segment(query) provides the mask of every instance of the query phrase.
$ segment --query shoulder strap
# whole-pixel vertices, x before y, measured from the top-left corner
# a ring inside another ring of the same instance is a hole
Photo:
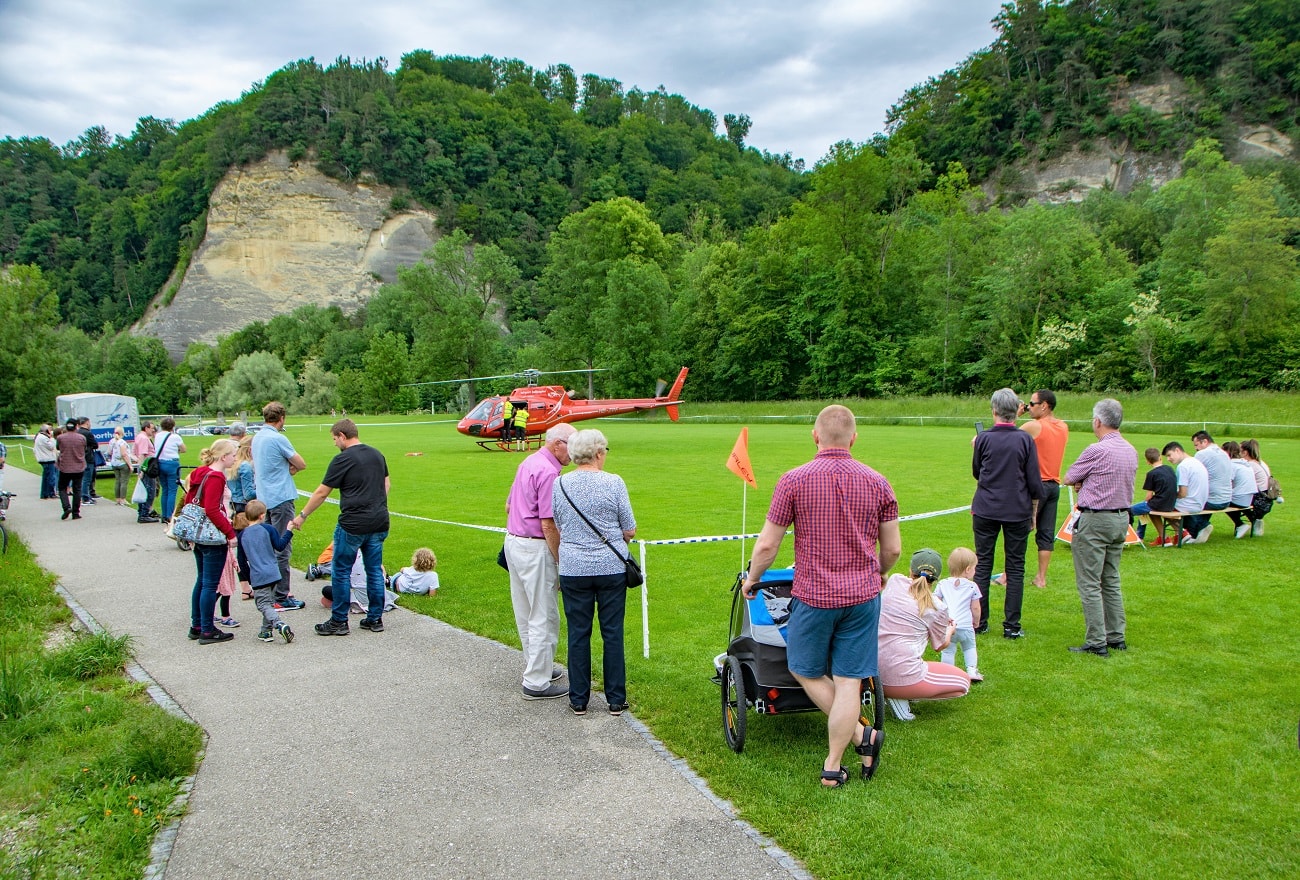
[[[590,521],[576,505],[568,494],[563,484],[563,477],[557,481],[561,489],[562,493],[573,509],[587,525],[614,555],[626,563],[627,560],[612,544]]]
[[[163,449],[168,441],[174,436],[174,432],[169,431],[162,442],[162,444],[155,450],[155,457],[160,458]]]

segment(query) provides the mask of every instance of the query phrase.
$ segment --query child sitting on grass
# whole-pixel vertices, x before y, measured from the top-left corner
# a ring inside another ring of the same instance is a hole
[[[435,595],[440,586],[438,574],[434,570],[437,563],[436,556],[430,548],[418,548],[413,555],[411,565],[402,569],[391,578],[391,588],[398,593]]]
[[[974,626],[974,621],[980,619],[980,590],[973,580],[977,557],[973,550],[960,546],[951,552],[948,561],[949,577],[939,581],[934,590],[935,597],[944,603],[956,628],[953,638],[941,653],[941,662],[951,665],[955,664],[957,646],[960,645],[966,670],[972,681],[984,681],[979,671]]]
[[[295,636],[290,627],[281,620],[274,606],[274,592],[280,580],[279,564],[276,554],[288,546],[293,536],[289,531],[280,534],[266,519],[267,510],[264,503],[255,499],[248,502],[243,512],[236,514],[233,525],[238,535],[237,557],[241,578],[251,585],[257,609],[263,614],[263,623],[257,638],[264,643],[273,641],[273,632],[279,634],[286,643],[292,642]]]

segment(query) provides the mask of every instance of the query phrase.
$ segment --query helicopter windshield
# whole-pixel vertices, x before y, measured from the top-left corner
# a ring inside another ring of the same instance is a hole
[[[499,408],[499,401],[491,397],[480,402],[465,418],[477,420],[486,421],[494,414],[494,409]]]

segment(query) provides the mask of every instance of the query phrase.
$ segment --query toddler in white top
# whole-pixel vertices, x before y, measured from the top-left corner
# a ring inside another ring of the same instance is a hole
[[[400,570],[391,580],[391,588],[398,593],[435,595],[440,586],[438,574],[434,570],[436,563],[436,557],[430,548],[419,548],[414,552],[411,565]]]
[[[954,635],[948,646],[941,653],[941,661],[950,665],[955,663],[956,649],[960,645],[966,670],[972,681],[984,681],[979,671],[974,626],[974,621],[980,618],[980,594],[978,586],[972,580],[976,565],[976,554],[968,548],[960,547],[953,550],[948,559],[948,570],[952,576],[939,581],[933,593],[945,603],[956,628]]]

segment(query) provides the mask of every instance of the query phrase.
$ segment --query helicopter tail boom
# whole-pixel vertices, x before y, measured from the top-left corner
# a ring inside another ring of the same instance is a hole
[[[676,422],[679,420],[679,413],[676,402],[680,400],[680,394],[689,370],[687,367],[683,367],[671,388],[667,397],[674,403],[668,404],[665,408],[667,413],[671,421]]]

